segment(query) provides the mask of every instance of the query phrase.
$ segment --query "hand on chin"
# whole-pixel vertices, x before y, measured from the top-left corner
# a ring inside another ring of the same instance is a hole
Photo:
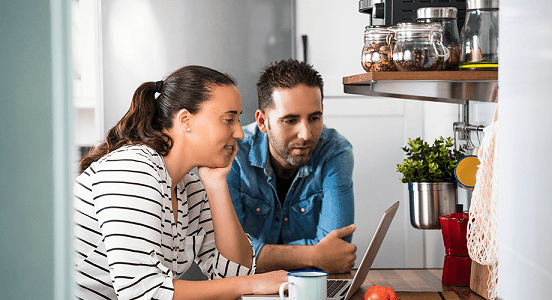
[[[204,186],[208,187],[206,185],[217,182],[224,182],[226,185],[226,178],[229,173],[231,169],[233,160],[237,153],[237,148],[234,148],[233,152],[231,153],[230,157],[226,156],[219,160],[221,165],[217,165],[216,163],[212,163],[208,165],[204,166],[198,167],[198,172],[200,177],[203,182]],[[226,166],[221,166],[222,164],[226,164]]]

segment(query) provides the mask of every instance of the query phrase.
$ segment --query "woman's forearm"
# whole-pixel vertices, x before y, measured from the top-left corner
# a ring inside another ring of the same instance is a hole
[[[250,243],[241,226],[234,209],[226,182],[213,186],[205,187],[210,206],[213,225],[215,233],[215,243],[218,250],[224,257],[234,262],[250,268],[252,267],[253,257],[253,251]]]
[[[220,279],[201,281],[195,281],[173,280],[174,290],[173,300],[188,299],[236,299],[245,294],[271,294],[278,293],[278,289],[281,283],[287,281],[287,271],[275,271],[270,273],[231,277]]]
[[[242,295],[251,293],[251,289],[249,286],[249,281],[247,277],[231,277],[227,278],[213,280],[197,281],[173,280],[174,290],[173,300],[188,299],[192,300],[193,299],[237,299]]]

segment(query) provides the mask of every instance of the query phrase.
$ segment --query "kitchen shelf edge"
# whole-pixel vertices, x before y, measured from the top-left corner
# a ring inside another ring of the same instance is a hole
[[[471,71],[463,70],[461,71],[430,71],[408,72],[371,72],[343,77],[344,89],[345,93],[366,95],[367,96],[380,96],[427,101],[448,102],[460,104],[470,100],[488,102],[496,102],[498,83],[498,71]],[[419,93],[419,85],[427,86],[427,92]]]
[[[389,72],[371,72],[343,77],[343,84],[362,84],[369,83],[372,81],[395,81],[412,80],[435,81],[476,81],[487,80],[492,81],[498,79],[498,71],[469,71],[430,71],[408,72],[391,71]]]

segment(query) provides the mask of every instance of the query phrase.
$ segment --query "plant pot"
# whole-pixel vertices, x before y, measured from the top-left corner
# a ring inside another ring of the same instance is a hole
[[[419,229],[441,229],[439,216],[451,214],[456,211],[457,195],[457,186],[455,182],[437,182],[433,183],[427,182],[408,182],[411,222],[412,226]]]

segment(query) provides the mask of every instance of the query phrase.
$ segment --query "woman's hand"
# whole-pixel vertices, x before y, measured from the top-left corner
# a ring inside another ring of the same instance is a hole
[[[279,292],[279,288],[282,283],[287,281],[287,275],[288,271],[282,270],[265,273],[252,275],[251,276],[251,288],[254,294],[276,294]]]
[[[174,290],[174,294],[173,299],[238,299],[241,295],[248,294],[278,294],[279,287],[283,282],[287,281],[287,271],[274,271],[274,272],[244,276],[234,276],[220,279],[199,281],[173,280]]]
[[[230,158],[228,166],[222,167],[213,166],[207,167],[208,166],[198,167],[198,173],[204,185],[207,186],[212,184],[216,184],[216,182],[224,182],[226,185],[226,178],[231,170],[234,159],[237,153],[237,146],[235,146]]]

